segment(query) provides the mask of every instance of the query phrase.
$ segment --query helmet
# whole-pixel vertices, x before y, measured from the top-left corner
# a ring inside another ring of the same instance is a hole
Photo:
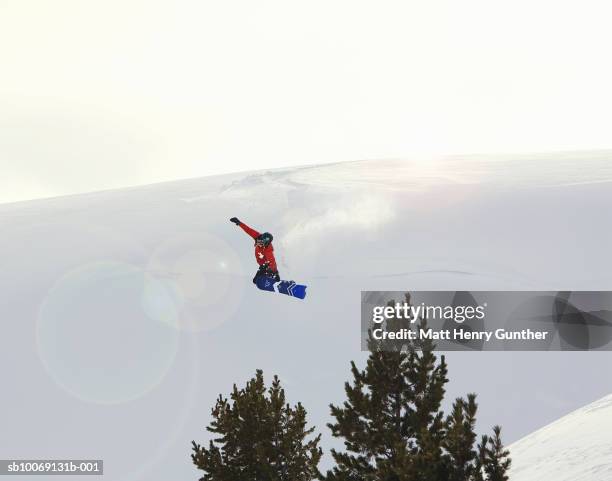
[[[257,237],[255,241],[258,245],[266,246],[270,245],[273,239],[273,235],[267,232],[264,232]]]

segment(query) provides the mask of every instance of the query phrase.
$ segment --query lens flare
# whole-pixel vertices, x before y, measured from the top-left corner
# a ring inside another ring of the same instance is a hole
[[[178,349],[179,333],[172,325],[177,319],[179,305],[168,286],[152,282],[144,271],[133,265],[116,262],[99,262],[85,265],[63,276],[49,292],[40,309],[37,325],[37,342],[40,359],[51,376],[61,387],[82,400],[104,404],[117,404],[137,399],[158,385],[172,365]],[[155,304],[147,302],[143,308],[143,298],[155,298]]]
[[[224,240],[212,235],[199,233],[195,234],[184,233],[170,238],[157,248],[148,263],[147,272],[151,277],[164,285],[171,298],[176,299],[171,305],[180,306],[176,325],[180,330],[199,331],[215,329],[231,318],[239,306],[245,286],[251,283],[245,281],[245,274],[239,258],[232,248]],[[159,303],[155,295],[147,298],[146,303]]]

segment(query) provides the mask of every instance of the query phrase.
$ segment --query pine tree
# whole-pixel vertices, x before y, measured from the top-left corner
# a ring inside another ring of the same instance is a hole
[[[477,446],[477,457],[476,455],[474,470],[471,481],[486,481],[484,475],[484,468],[486,461],[486,447],[489,439],[487,435],[483,435],[480,442]]]
[[[509,456],[509,451],[504,448],[501,439],[501,427],[496,425],[493,429],[493,436],[486,439],[481,446],[481,456],[483,460],[483,469],[486,474],[486,481],[508,481],[507,473],[510,467],[511,463]]]
[[[444,395],[447,370],[444,358],[438,363],[431,340],[421,340],[409,345],[404,343],[386,344],[385,348],[370,335],[369,342],[370,353],[365,370],[359,370],[354,363],[350,363],[354,382],[345,384],[346,400],[342,406],[330,406],[335,423],[328,425],[334,437],[344,437],[346,452],[331,451],[337,466],[325,476],[328,481],[425,481],[442,479],[445,464],[442,449],[442,442],[444,438],[444,417],[439,408]],[[386,328],[399,329],[403,327],[398,319],[391,319]],[[426,320],[422,318],[419,327],[426,330]],[[406,302],[410,303],[410,296],[406,294]]]
[[[447,367],[443,355],[438,363],[432,340],[418,338],[414,341],[397,340],[380,342],[375,340],[370,332],[368,345],[370,352],[364,371],[351,362],[352,383],[345,383],[346,401],[340,406],[330,405],[335,422],[328,425],[333,436],[344,439],[345,451],[331,450],[336,466],[324,476],[326,481],[507,481],[506,473],[511,462],[501,442],[500,429],[496,427],[492,438],[485,436],[475,449],[476,435],[475,431],[477,406],[475,393],[456,399],[449,415],[445,417],[441,409],[447,378]],[[396,331],[408,327],[405,319],[392,318],[386,321],[386,331]],[[427,320],[422,318],[417,329],[427,330]],[[406,294],[406,303],[410,305],[410,295]]]
[[[475,394],[468,394],[467,400],[458,397],[453,405],[452,413],[447,417],[447,430],[445,439],[443,444],[449,460],[449,481],[464,481],[473,479],[478,469],[476,460],[477,456],[477,452],[474,448],[474,444],[476,437],[475,429],[477,406]]]
[[[319,449],[320,434],[308,440],[315,428],[306,428],[306,411],[300,403],[293,407],[286,403],[285,393],[276,375],[270,388],[266,389],[262,371],[258,370],[255,377],[248,382],[245,388],[239,390],[235,384],[229,400],[220,395],[212,412],[213,420],[206,430],[216,435],[207,448],[193,442],[191,458],[195,465],[206,474],[199,481],[310,481],[317,478],[320,474],[317,467],[323,452]]]

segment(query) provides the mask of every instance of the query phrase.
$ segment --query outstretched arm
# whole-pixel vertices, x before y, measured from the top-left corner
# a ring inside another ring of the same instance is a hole
[[[256,239],[260,234],[259,232],[255,230],[243,223],[240,223],[239,226],[242,229],[250,236],[254,239]]]
[[[240,221],[235,217],[229,220],[234,223],[240,227],[242,229],[250,236],[254,239],[256,239],[260,234],[259,232],[253,229]]]

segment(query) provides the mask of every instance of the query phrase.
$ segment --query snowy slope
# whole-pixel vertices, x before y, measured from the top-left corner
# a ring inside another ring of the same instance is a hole
[[[610,152],[496,159],[465,158],[436,161],[369,161],[229,175],[0,206],[0,377],[3,381],[0,417],[0,450],[5,458],[104,458],[106,476],[114,481],[198,479],[189,459],[190,440],[205,441],[209,410],[219,393],[227,393],[234,382],[241,384],[261,367],[269,378],[278,373],[291,400],[304,402],[311,422],[323,433],[324,449],[333,444],[326,427],[330,402],[341,402],[351,359],[362,363],[366,355],[360,351],[359,309],[360,290],[475,289],[612,289],[611,229],[605,208],[612,204]],[[602,379],[593,366],[609,364],[609,353],[589,353],[588,357],[564,353],[449,353],[450,377],[448,400],[471,391],[479,393],[479,428],[486,432],[494,423],[503,425],[505,439],[511,441],[612,390],[612,379]],[[272,232],[281,275],[309,284],[306,301],[256,291],[250,283],[255,269],[252,241],[227,219],[235,215],[256,228]]]
[[[510,477],[511,481],[605,481],[612,480],[612,410],[612,394],[573,412],[516,442],[510,447],[513,464]]]

